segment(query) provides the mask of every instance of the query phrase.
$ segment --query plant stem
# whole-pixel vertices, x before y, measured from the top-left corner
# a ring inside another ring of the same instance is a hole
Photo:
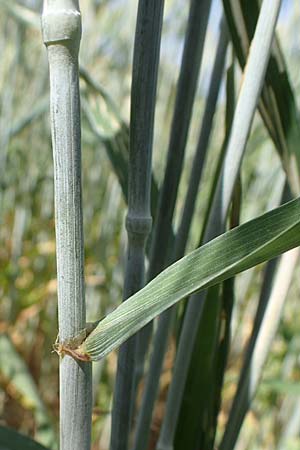
[[[239,379],[237,390],[232,405],[222,441],[219,447],[223,450],[233,448],[238,438],[238,435],[244,419],[253,399],[266,357],[269,347],[271,343],[279,321],[293,272],[293,263],[289,267],[289,261],[292,256],[287,258],[283,266],[283,256],[267,262],[265,273],[251,336],[245,352],[245,356]],[[280,204],[290,200],[291,194],[286,181]],[[284,280],[279,278],[280,274],[280,270],[285,270],[284,275]],[[253,377],[252,371],[254,374],[254,381],[251,386],[250,381]],[[254,364],[258,361],[262,361],[258,367]],[[280,299],[276,296],[276,292],[280,292]],[[272,314],[272,320],[265,315]],[[258,352],[259,347],[264,349]],[[287,269],[291,266],[291,272]],[[276,303],[272,307],[272,301]],[[271,333],[265,330],[273,330]],[[286,256],[292,254],[287,252]],[[267,325],[272,322],[272,326]],[[286,269],[280,269],[282,266]],[[262,340],[262,336],[266,337]]]
[[[129,167],[128,212],[126,223],[128,238],[128,248],[124,292],[124,300],[129,297],[144,286],[145,256],[145,248],[147,239],[151,229],[152,222],[150,206],[151,172],[152,149],[155,105],[161,34],[163,14],[164,0],[153,2],[146,0],[139,0],[135,40],[131,97],[130,146]],[[136,338],[134,335],[122,345],[119,352],[117,374],[112,416],[111,450],[127,450],[131,424],[131,420],[134,401],[134,372],[136,348]]]
[[[86,326],[86,319],[84,285],[84,256],[81,187],[81,149],[80,106],[78,72],[78,55],[81,33],[81,17],[77,0],[45,0],[42,18],[43,37],[48,53],[50,76],[50,95],[52,139],[54,162],[57,270],[58,295],[59,335],[60,343],[70,343]],[[91,363],[80,362],[67,355],[60,358],[60,450],[90,450],[91,434],[92,384],[91,371]]]
[[[189,15],[178,85],[172,122],[166,167],[158,205],[151,246],[148,279],[151,280],[164,269],[166,265],[172,227],[172,222],[183,163],[185,150],[192,113],[197,84],[202,58],[211,0],[191,0]],[[138,356],[136,376],[138,382],[143,372],[144,357],[147,351],[152,328],[151,323],[139,333],[138,348]]]
[[[178,232],[176,238],[174,251],[172,257],[172,262],[176,261],[184,255],[190,227],[193,216],[198,190],[212,126],[217,100],[223,72],[228,41],[224,21],[223,23],[215,58],[206,105],[201,124],[201,129],[192,168],[189,186],[185,201],[183,214]],[[140,412],[138,419],[134,449],[139,450],[147,447],[153,408],[157,393],[162,366],[169,335],[170,327],[176,311],[176,305],[162,314],[158,321],[158,327],[154,339],[152,355]]]
[[[299,248],[295,248],[281,256],[278,265],[276,277],[269,297],[265,299],[265,310],[263,316],[258,318],[259,324],[259,328],[255,327],[250,341],[238,386],[238,390],[235,396],[226,428],[220,447],[221,450],[225,450],[234,448],[244,419],[247,412],[255,395],[269,351],[279,324],[285,302],[292,279],[299,257]]]
[[[211,213],[205,233],[204,242],[208,242],[223,231],[232,195],[251,127],[255,111],[261,91],[268,62],[277,20],[281,4],[281,0],[264,0],[261,9],[244,75],[243,82],[235,111],[222,172],[217,187]],[[189,301],[184,321],[174,368],[172,382],[168,394],[166,412],[157,447],[158,450],[172,449],[181,402],[193,348],[204,302],[207,293],[204,291],[194,295]]]

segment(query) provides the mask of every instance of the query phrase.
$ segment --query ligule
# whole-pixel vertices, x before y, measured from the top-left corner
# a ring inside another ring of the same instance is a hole
[[[53,347],[55,351],[59,356],[63,358],[66,354],[72,357],[76,360],[82,361],[85,362],[89,362],[91,361],[91,357],[87,354],[82,353],[77,349],[79,348],[73,348],[68,344],[56,343]]]

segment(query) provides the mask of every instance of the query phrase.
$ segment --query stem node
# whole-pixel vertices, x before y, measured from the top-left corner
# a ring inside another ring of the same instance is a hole
[[[62,43],[62,45],[71,44],[78,52],[79,48],[79,44],[81,36],[81,15],[79,10],[70,8],[64,9],[54,9],[46,6],[43,11],[42,18],[42,26],[43,40],[46,46]]]

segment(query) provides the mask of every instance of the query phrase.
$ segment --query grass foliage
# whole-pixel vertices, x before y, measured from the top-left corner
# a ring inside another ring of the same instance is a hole
[[[58,358],[52,347],[56,341],[75,367],[79,366],[76,357],[93,361],[93,378],[88,387],[93,390],[93,412],[85,424],[92,425],[92,450],[197,450],[299,449],[299,323],[297,319],[300,290],[299,276],[300,214],[300,152],[298,55],[296,43],[300,14],[297,4],[278,0],[228,1],[161,1],[85,0],[80,3],[83,27],[79,68],[82,146],[82,191],[86,317],[92,326],[82,330],[75,344],[74,318],[64,341],[59,343],[57,319],[57,295],[56,254],[54,198],[54,171],[50,136],[48,63],[40,32],[41,0],[0,0],[0,43],[3,62],[0,73],[0,449],[59,449],[58,435],[73,426],[77,408],[67,415],[63,410],[59,431]],[[273,29],[281,2],[281,9],[272,46]],[[81,212],[69,201],[70,214]],[[64,271],[76,274],[67,262]],[[60,450],[68,449],[61,439]],[[80,391],[80,379],[74,385]]]

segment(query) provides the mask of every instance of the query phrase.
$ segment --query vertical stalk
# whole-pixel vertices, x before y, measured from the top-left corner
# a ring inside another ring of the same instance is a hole
[[[178,232],[176,236],[175,245],[172,257],[172,262],[176,261],[184,255],[190,227],[193,216],[198,190],[205,158],[211,133],[213,120],[225,62],[225,57],[228,44],[227,32],[224,20],[223,20],[213,68],[210,83],[205,109],[201,123],[199,138],[193,162],[191,176],[187,194],[185,199],[184,208]],[[176,305],[165,312],[159,317],[157,330],[154,337],[153,346],[153,351],[150,362],[149,370],[143,395],[142,404],[138,418],[134,449],[141,450],[148,447],[148,440],[153,409],[157,394],[162,367],[172,321],[176,311]]]
[[[255,329],[253,331],[239,381],[237,393],[236,393],[228,421],[222,441],[220,445],[220,450],[225,450],[234,448],[244,419],[247,412],[255,395],[269,351],[278,327],[293,275],[299,258],[299,248],[294,248],[281,256],[278,265],[276,276],[269,298],[267,298],[267,305],[263,317],[259,318],[260,322],[259,330]]]
[[[269,347],[275,334],[285,300],[283,293],[287,294],[290,282],[290,278],[293,273],[293,266],[292,264],[290,274],[288,268],[288,258],[284,263],[284,276],[284,281],[278,278],[283,262],[283,256],[269,261],[266,267],[264,278],[252,331],[245,353],[243,365],[241,370],[236,393],[235,394],[222,440],[219,447],[223,450],[233,448],[236,442],[246,414],[251,405],[252,400],[256,392],[257,385],[260,378],[263,366],[268,352],[264,349]],[[280,204],[282,204],[290,200],[291,196],[287,182],[285,183]],[[251,387],[250,380],[252,375],[251,369],[255,376],[255,381]],[[266,316],[268,312],[272,315],[272,320]],[[254,363],[258,361],[261,361],[257,368]],[[260,342],[261,336],[265,336],[264,340]],[[272,323],[272,327],[268,327],[268,323]],[[257,348],[263,348],[263,350],[258,351]],[[273,330],[272,333],[264,330]],[[275,302],[274,307],[270,302]],[[288,252],[285,257],[291,253],[292,252]],[[280,300],[277,298],[279,292]],[[271,311],[275,308],[275,313]]]
[[[221,175],[219,179],[214,197],[213,204],[203,240],[205,244],[223,231],[233,192],[246,146],[253,119],[263,84],[281,4],[281,0],[264,0],[262,4],[244,73],[243,81],[235,110]],[[173,449],[173,441],[181,403],[196,335],[206,295],[206,290],[192,296],[188,304],[184,320],[174,367],[172,382],[168,392],[166,411],[157,446],[157,450]]]
[[[50,76],[50,91],[51,121],[54,168],[55,208],[57,267],[59,334],[60,343],[69,343],[81,332],[85,329],[86,322],[84,286],[84,257],[81,188],[81,142],[78,67],[78,56],[81,34],[81,19],[78,0],[45,0],[42,17],[42,25],[43,37],[48,53]],[[92,393],[91,363],[80,362],[67,355],[60,357],[60,450],[90,450]]]
[[[139,0],[134,51],[131,98],[130,144],[129,167],[128,212],[126,223],[128,238],[128,248],[124,292],[124,300],[143,287],[144,283],[145,259],[145,247],[148,236],[151,230],[152,222],[150,207],[151,167],[155,104],[162,23],[164,0],[160,0],[153,2],[146,0]],[[127,450],[134,399],[134,373],[136,346],[136,340],[133,336],[121,346],[119,353],[117,375],[112,417],[111,450]]]
[[[211,4],[211,0],[191,0],[183,53],[172,122],[164,180],[160,193],[156,219],[151,246],[148,279],[152,279],[165,268],[171,233],[173,216],[182,169],[186,145],[193,107],[197,84],[202,58],[207,26]],[[136,376],[137,380],[141,377],[143,370],[144,357],[147,350],[152,328],[151,322],[140,331],[138,342],[138,364]]]
[[[287,448],[290,441],[293,441],[296,437],[297,439],[300,426],[300,405],[299,398],[292,398],[293,405],[289,405],[292,407],[288,409],[287,408],[288,405],[283,404],[282,408],[281,408],[283,415],[286,419],[284,425],[284,427],[280,434],[279,441],[276,447],[277,450],[283,450]]]

